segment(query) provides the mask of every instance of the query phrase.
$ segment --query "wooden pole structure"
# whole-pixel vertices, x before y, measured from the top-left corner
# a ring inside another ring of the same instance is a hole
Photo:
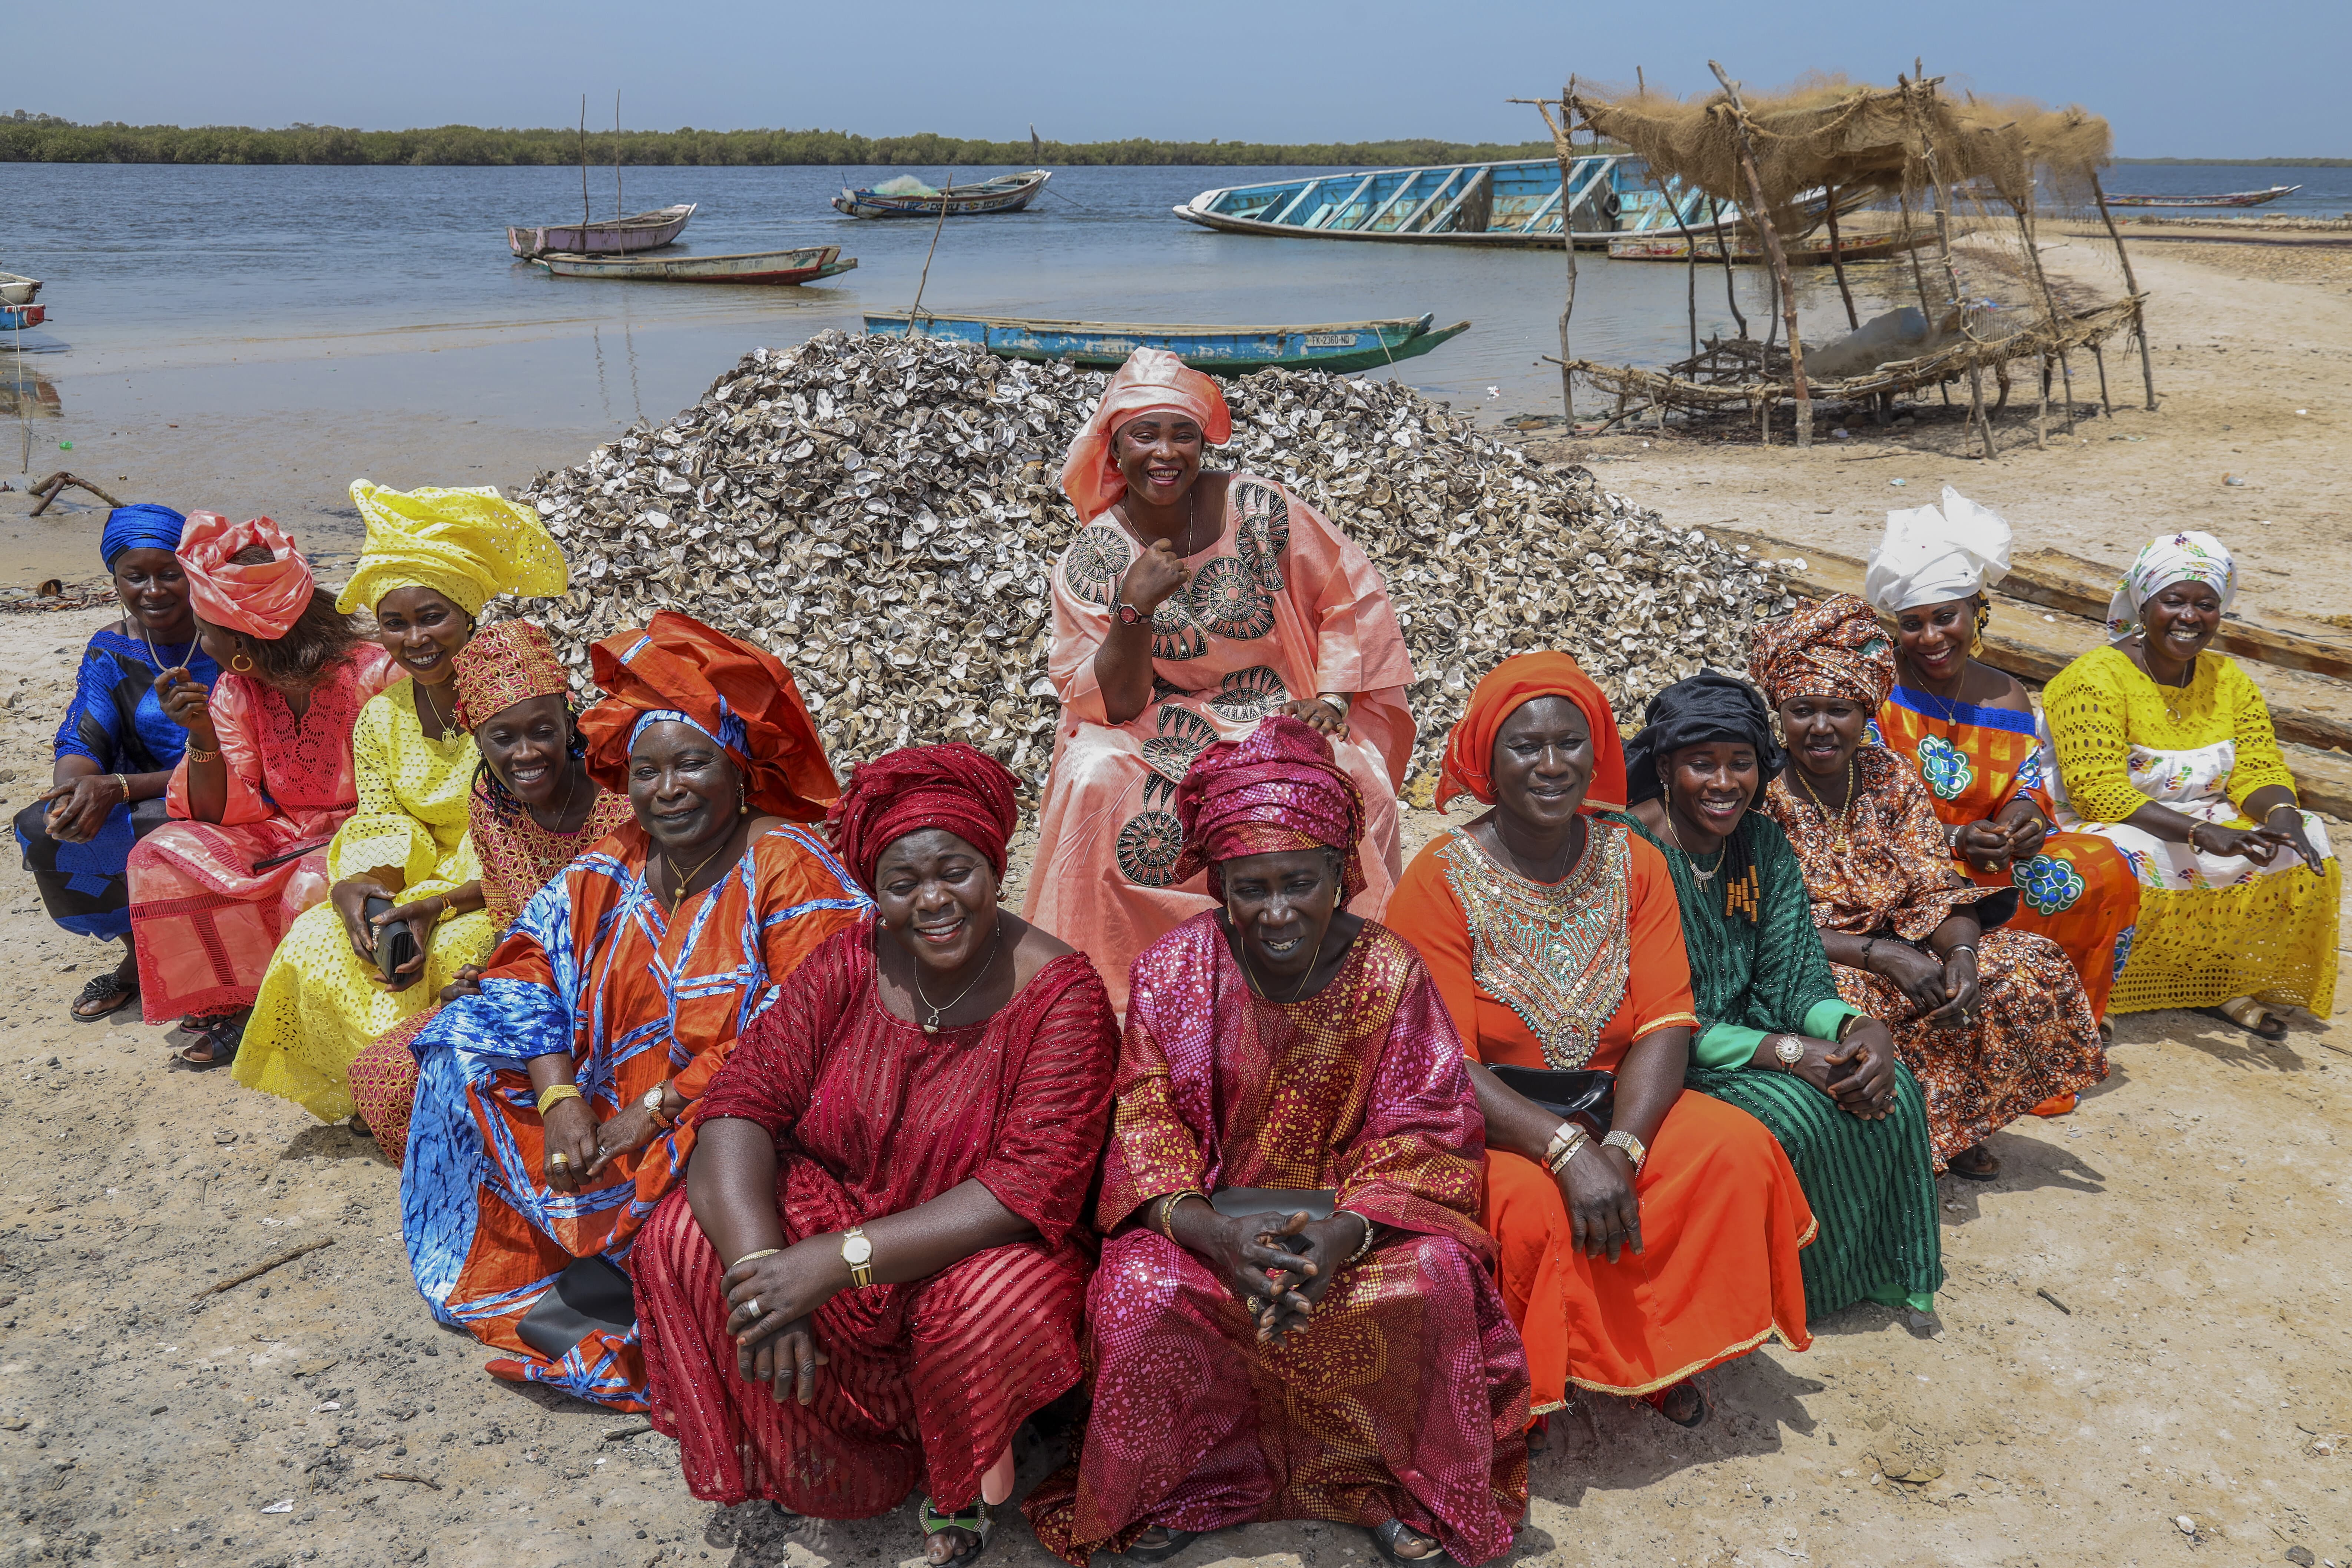
[[[583,225],[584,230],[591,219],[588,166],[585,153],[585,117],[586,97],[583,92],[582,102],[579,137],[580,166],[583,189]],[[589,243],[583,231],[582,243],[584,250]]]
[[[2134,322],[2141,351],[2147,410],[2154,411],[2158,406],[2149,358],[2149,346],[2144,321],[2144,309],[2125,244],[2113,217],[2096,172],[2091,171],[2092,187],[2102,218],[2117,249],[2127,289],[2135,301]]]
[[[1711,195],[1708,199],[1710,218],[1723,267],[1727,305],[1737,322],[1740,340],[1747,340],[1750,335],[1747,321],[1737,303],[1735,272],[1723,224],[1720,205]]]
[[[2022,208],[2012,206],[2018,219],[2026,253],[2044,300],[2066,401],[2064,425],[2067,435],[2074,435],[2074,420],[2070,363],[2063,347],[2063,330],[2053,287],[2040,260],[2034,224],[2032,216],[2032,185],[2029,182],[2027,205]]]
[[[621,90],[616,89],[615,97],[615,138],[614,159],[615,192],[615,217],[616,223],[624,215],[621,164]]]
[[[921,336],[919,315],[920,301],[927,284],[929,268],[935,253],[950,205],[947,199],[953,193],[951,177],[940,189],[941,201],[934,233],[919,281],[918,292],[909,311],[908,332],[909,336]]]
[[[1859,330],[1858,315],[1843,265],[1840,233],[1838,224],[1839,195],[1837,187],[1832,184],[1827,187],[1826,222],[1830,244],[1830,258],[1849,321],[1850,330]]]
[[[1577,267],[1571,202],[1573,157],[1570,142],[1574,79],[1571,75],[1559,100],[1560,117],[1555,123],[1548,100],[1512,100],[1532,103],[1543,119],[1552,137],[1560,172],[1560,212],[1566,273],[1564,305],[1559,322],[1559,349],[1564,416],[1569,435],[1575,435],[1575,426],[1570,331],[1577,286]]]
[[[1674,216],[1685,245],[1686,272],[1686,305],[1691,358],[1696,359],[1697,341],[1696,312],[1696,241],[1683,217],[1680,205],[1667,188],[1664,179],[1654,172],[1649,172],[1649,177]]]
[[[1796,414],[1796,444],[1801,450],[1811,445],[1812,414],[1810,392],[1804,372],[1795,293],[1785,255],[1769,211],[1755,155],[1745,108],[1738,89],[1718,63],[1709,60],[1710,68],[1728,95],[1756,225],[1780,291],[1787,330]]]
[[[1939,250],[1951,304],[1959,313],[1962,332],[1975,342],[1969,330],[1967,313],[1950,247],[1950,213],[1947,191],[1942,179],[1927,116],[1917,100],[1926,84],[1897,76],[1921,148],[1921,158],[1927,173],[1935,206]],[[1972,359],[1969,367],[1972,419],[1978,426],[1986,460],[1998,459],[1989,418],[1984,406],[1981,368]]]
[[[2095,341],[2091,345],[2097,369],[2103,413],[2105,417],[2112,418],[2112,410],[2102,347]]]

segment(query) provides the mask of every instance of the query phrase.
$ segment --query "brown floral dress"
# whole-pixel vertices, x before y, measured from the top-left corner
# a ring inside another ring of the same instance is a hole
[[[1973,1023],[1930,1026],[1900,986],[1874,973],[1832,963],[1835,984],[1846,1002],[1888,1025],[1902,1060],[1922,1085],[1937,1168],[2047,1099],[2077,1091],[2105,1078],[2106,1062],[2084,985],[2063,949],[2046,937],[1997,929],[1984,931],[1977,946],[1979,997]],[[1917,774],[1883,747],[1864,744],[1857,752],[1855,794],[1843,817],[1832,817],[1781,776],[1769,781],[1762,807],[1784,829],[1802,868],[1815,924],[1822,930],[1905,941],[1919,946],[1951,912],[1994,894],[1955,872],[1930,797]]]

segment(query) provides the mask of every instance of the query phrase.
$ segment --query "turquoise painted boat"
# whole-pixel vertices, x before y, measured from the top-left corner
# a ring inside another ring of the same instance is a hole
[[[1625,155],[1595,154],[1572,161],[1564,199],[1560,164],[1550,159],[1361,171],[1208,190],[1172,210],[1181,219],[1224,232],[1286,237],[1421,243],[1558,247],[1570,225],[1577,247],[1598,249],[1630,235],[1710,233],[1738,222],[1737,205],[1713,203],[1704,193],[1670,177],[1663,193],[1649,179],[1643,160]]]
[[[1420,356],[1469,328],[1468,321],[1434,328],[1433,317],[1296,325],[1252,326],[1160,323],[1120,323],[866,311],[864,320],[868,333],[896,336],[919,335],[973,344],[1005,357],[1034,361],[1065,361],[1086,367],[1115,368],[1140,347],[1172,352],[1192,367],[1216,374],[1237,375],[1275,367],[1317,369],[1340,373],[1362,371]]]

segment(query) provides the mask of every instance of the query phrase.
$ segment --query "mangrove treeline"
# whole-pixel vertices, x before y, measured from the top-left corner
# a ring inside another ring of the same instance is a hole
[[[1144,139],[1081,143],[980,141],[929,134],[874,138],[817,130],[701,131],[689,128],[668,132],[590,132],[585,138],[588,162],[633,165],[1375,165],[1454,163],[1551,155],[1551,143],[1469,144],[1422,139],[1356,143],[1288,144],[1171,142]],[[76,124],[49,116],[0,117],[0,162],[472,166],[572,164],[583,156],[580,134],[566,129],[489,129],[459,125],[400,131],[365,131],[306,123],[278,129]]]

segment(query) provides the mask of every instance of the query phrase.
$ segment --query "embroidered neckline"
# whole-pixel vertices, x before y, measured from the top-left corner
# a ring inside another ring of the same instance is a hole
[[[1465,912],[1473,945],[1473,977],[1481,990],[1509,1005],[1534,1035],[1549,1065],[1557,1069],[1580,1069],[1590,1061],[1609,1022],[1622,1005],[1630,977],[1628,830],[1622,824],[1589,817],[1587,847],[1574,868],[1559,883],[1541,883],[1522,877],[1490,855],[1464,827],[1452,830],[1438,847],[1449,887]]]

